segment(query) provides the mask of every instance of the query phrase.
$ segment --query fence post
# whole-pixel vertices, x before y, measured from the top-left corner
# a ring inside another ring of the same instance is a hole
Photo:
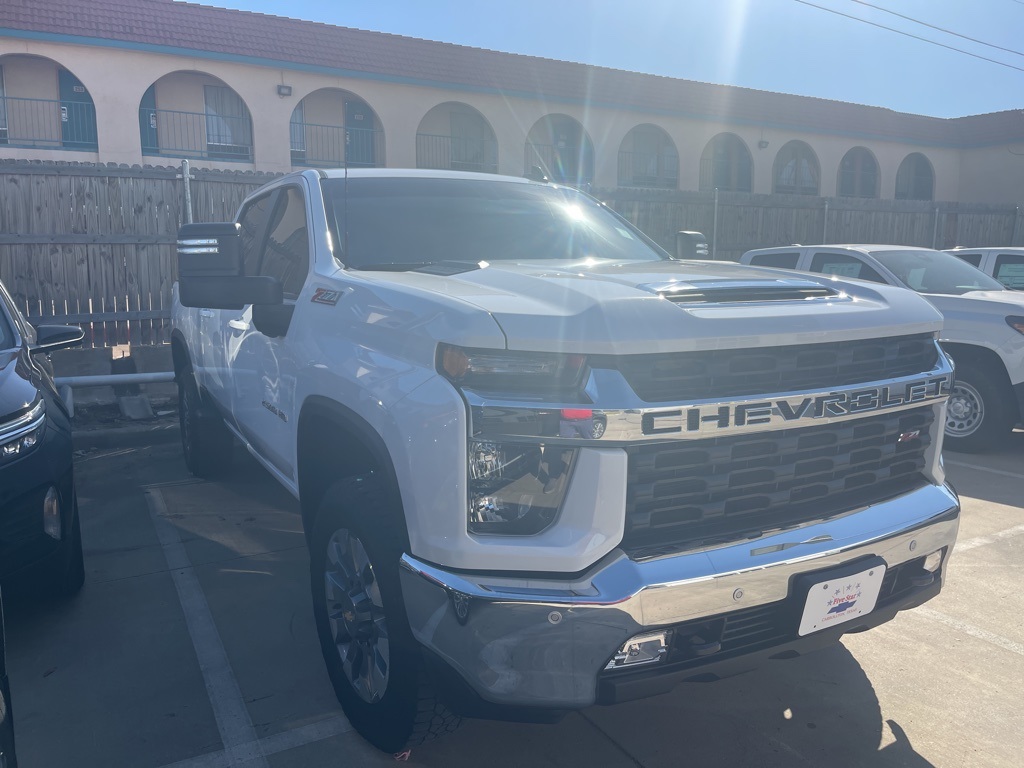
[[[184,214],[185,223],[189,224],[193,222],[193,218],[191,198],[190,181],[190,167],[188,159],[183,159],[181,167],[182,173],[184,196]]]
[[[1010,246],[1016,245],[1018,238],[1018,233],[1020,229],[1020,207],[1018,204],[1015,208],[1014,226],[1011,233]]]
[[[824,205],[824,220],[823,227],[822,244],[827,244],[827,230],[828,222],[829,202],[826,198]]]
[[[937,205],[934,210],[933,240],[931,245],[932,249],[937,249],[937,243],[939,224],[939,208]]]
[[[716,187],[714,191],[714,204],[713,221],[712,244],[712,252],[711,256],[712,260],[717,260],[717,234],[718,218],[719,196],[719,189]]]

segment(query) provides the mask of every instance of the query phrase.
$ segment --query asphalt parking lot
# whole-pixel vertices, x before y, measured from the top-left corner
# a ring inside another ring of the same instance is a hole
[[[308,562],[296,503],[257,465],[240,451],[234,473],[222,482],[197,482],[187,475],[174,431],[79,448],[76,464],[86,562],[86,587],[74,601],[43,605],[17,594],[7,602],[8,650],[19,760],[22,768],[179,768],[394,765],[394,757],[377,752],[352,732],[333,696],[316,641],[308,587]],[[1020,766],[1024,740],[1020,711],[1024,684],[1024,432],[1016,432],[1010,449],[989,455],[947,454],[946,467],[964,502],[959,544],[943,594],[929,604],[877,629],[805,658],[774,662],[759,671],[713,684],[690,684],[661,697],[572,714],[553,726],[467,721],[454,736],[413,750],[407,764],[425,766]]]

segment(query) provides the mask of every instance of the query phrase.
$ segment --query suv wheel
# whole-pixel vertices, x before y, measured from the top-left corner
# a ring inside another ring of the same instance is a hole
[[[409,627],[399,582],[399,561],[406,544],[404,520],[394,492],[375,475],[339,481],[326,492],[314,524],[311,545],[311,586],[316,624],[325,663],[337,697],[348,719],[364,738],[382,751],[396,753],[454,730],[461,720],[436,699],[425,680],[421,651]]]

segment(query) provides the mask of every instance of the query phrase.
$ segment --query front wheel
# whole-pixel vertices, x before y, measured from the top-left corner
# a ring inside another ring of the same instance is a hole
[[[201,396],[191,370],[187,368],[178,375],[179,413],[179,425],[185,465],[194,476],[208,479],[221,476],[229,470],[232,459],[233,437],[220,417],[204,415]]]
[[[949,450],[973,453],[1000,448],[1014,427],[1010,406],[1012,393],[1003,391],[997,378],[988,367],[977,365],[962,371],[958,366],[953,388],[948,402],[945,431],[945,445]]]
[[[460,719],[448,711],[433,695],[425,679],[420,649],[409,627],[399,582],[399,561],[405,545],[405,527],[397,495],[375,475],[338,481],[326,492],[313,527],[311,543],[311,588],[316,624],[325,663],[337,697],[349,721],[364,738],[382,751],[396,753],[455,730]]]

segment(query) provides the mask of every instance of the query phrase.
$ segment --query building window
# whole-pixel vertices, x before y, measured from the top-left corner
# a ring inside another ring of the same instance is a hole
[[[751,155],[745,143],[736,134],[722,133],[713,138],[704,149],[701,160],[699,189],[703,191],[719,190],[748,193],[752,191],[752,162]]]
[[[204,89],[207,145],[209,157],[213,158],[250,160],[252,153],[252,128],[248,110],[240,96],[229,87],[205,85]]]
[[[895,198],[907,200],[932,200],[934,195],[934,174],[931,164],[922,153],[912,153],[905,158],[898,169],[896,179]]]
[[[842,197],[867,198],[876,198],[878,194],[878,165],[872,153],[864,147],[855,147],[845,154],[841,162],[840,167],[838,185],[838,195]]]
[[[679,160],[675,145],[665,131],[653,125],[641,125],[632,129],[626,136],[620,148],[618,160],[618,185],[623,186],[648,187],[674,189],[678,187]]]
[[[781,148],[776,158],[774,172],[774,192],[779,194],[802,195],[818,195],[820,171],[817,158],[809,146],[802,141],[791,141]]]

